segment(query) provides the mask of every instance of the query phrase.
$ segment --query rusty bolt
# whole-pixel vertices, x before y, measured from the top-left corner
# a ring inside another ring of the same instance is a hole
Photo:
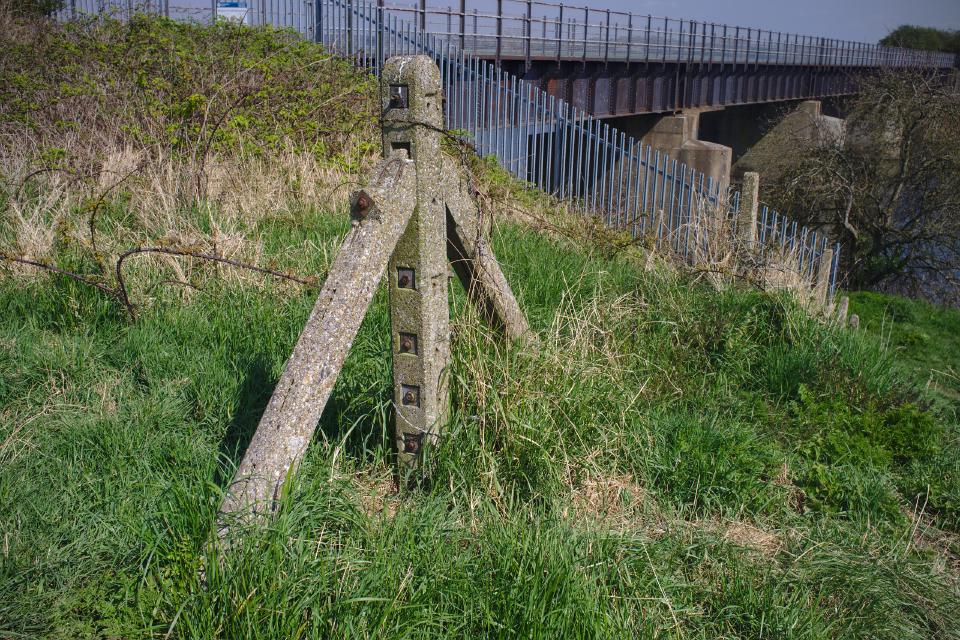
[[[389,108],[393,109],[402,108],[408,108],[408,100],[407,93],[409,88],[405,85],[392,85],[390,88]]]
[[[413,350],[413,343],[412,339],[408,336],[404,336],[400,342],[400,348],[401,352],[407,353]]]
[[[403,403],[407,405],[411,405],[415,403],[415,394],[411,391],[407,391],[403,397]]]
[[[354,204],[351,210],[351,216],[357,219],[365,219],[370,209],[373,205],[373,202],[370,196],[364,192],[362,190],[358,195]]]
[[[397,281],[400,288],[413,289],[416,287],[416,278],[414,269],[406,267],[398,267],[397,274],[398,279]]]
[[[408,434],[404,434],[404,453],[418,454],[420,447],[420,442],[421,438],[420,434]]]

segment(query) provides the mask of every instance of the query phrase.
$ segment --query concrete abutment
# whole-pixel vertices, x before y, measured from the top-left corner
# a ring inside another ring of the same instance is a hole
[[[823,104],[819,101],[810,100],[801,102],[796,107],[763,131],[761,136],[738,157],[733,168],[734,177],[749,171],[762,173],[780,159],[800,147],[811,145],[823,146],[844,144],[846,133],[845,121],[841,118],[823,114]]]
[[[674,114],[648,114],[604,120],[618,129],[710,178],[723,189],[747,172],[763,173],[771,157],[782,157],[796,147],[796,143],[843,144],[847,129],[842,118],[824,113],[840,114],[835,104],[808,99],[808,101],[727,107],[690,109]]]
[[[722,190],[726,189],[730,181],[733,152],[729,146],[699,139],[700,111],[691,110],[675,115],[651,115],[616,119],[614,126],[637,138],[659,151],[703,174]]]

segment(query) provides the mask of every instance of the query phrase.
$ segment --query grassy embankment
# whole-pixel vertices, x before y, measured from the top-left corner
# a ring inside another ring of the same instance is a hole
[[[865,331],[840,331],[810,318],[788,299],[731,285],[718,289],[659,265],[552,210],[545,201],[488,172],[480,179],[495,223],[494,248],[543,345],[536,353],[517,352],[489,334],[453,288],[452,419],[432,468],[432,489],[398,494],[390,482],[388,318],[383,291],[376,296],[298,478],[274,524],[229,553],[217,548],[211,531],[224,480],[254,428],[317,290],[190,258],[144,255],[124,267],[137,320],[110,294],[70,279],[11,264],[0,283],[0,637],[173,637],[813,637],[927,638],[960,636],[960,479],[955,394],[928,389],[926,368],[939,370],[938,388],[956,391],[957,315],[894,299],[891,314],[871,295],[853,298]],[[374,144],[370,82],[315,49],[269,33],[188,29],[158,22],[79,33],[34,30],[7,16],[0,70],[4,89],[2,251],[61,266],[113,289],[115,257],[133,245],[159,245],[220,255],[320,278],[348,224],[344,182],[358,181]],[[507,203],[549,219],[537,229],[504,218]],[[85,61],[71,68],[56,63],[68,53]]]

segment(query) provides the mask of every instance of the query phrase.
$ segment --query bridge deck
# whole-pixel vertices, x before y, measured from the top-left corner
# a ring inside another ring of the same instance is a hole
[[[785,65],[852,67],[951,67],[957,63],[953,54],[884,47],[878,45],[712,23],[529,0],[470,0],[460,0],[457,8],[432,6],[425,0],[386,4],[381,0],[379,4],[383,11],[416,23],[422,30],[455,43],[459,48],[488,59],[627,62],[680,62],[722,64]]]

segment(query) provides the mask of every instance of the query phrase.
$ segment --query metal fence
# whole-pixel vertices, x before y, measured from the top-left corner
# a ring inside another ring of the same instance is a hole
[[[711,251],[709,244],[717,240],[703,230],[716,227],[735,238],[741,197],[714,180],[554,96],[457,47],[453,41],[425,31],[372,2],[352,0],[263,0],[238,18],[247,23],[288,26],[378,75],[385,60],[394,55],[429,54],[440,67],[444,86],[446,126],[472,144],[480,156],[492,156],[515,177],[561,199],[583,213],[601,218],[605,224],[694,262]],[[794,262],[797,273],[814,278],[828,268],[831,297],[835,289],[840,246],[834,245],[831,262],[826,261],[828,238],[821,232],[804,227],[775,211],[762,207],[756,236],[763,253],[780,252]],[[66,16],[113,10],[123,16],[134,9],[118,2],[82,0],[85,7],[74,6]],[[156,3],[145,7],[152,12],[175,16],[181,8]],[[211,20],[222,8],[210,6],[201,20]],[[726,212],[719,227],[715,224],[718,207]]]
[[[352,0],[319,0],[316,38],[326,46],[377,72],[385,59],[395,55],[427,54],[437,61],[443,78],[447,129],[464,132],[481,156],[493,155],[510,174],[571,204],[584,213],[601,217],[608,227],[624,230],[692,261],[710,253],[712,238],[703,232],[717,206],[729,206],[730,219],[724,230],[735,236],[741,197],[735,192],[727,194],[723,185],[559,99],[485,61],[456,47],[451,41],[427,32],[372,3]],[[830,295],[834,292],[840,248],[835,245],[831,264],[822,261],[829,243],[824,234],[801,226],[775,211],[763,206],[758,222],[757,239],[764,252],[776,250],[795,258],[797,272],[814,278],[823,269],[830,269]]]
[[[422,30],[452,41],[460,48],[487,59],[538,59],[649,62],[681,62],[741,65],[780,65],[834,67],[952,67],[957,62],[954,54],[914,50],[735,26],[532,0],[489,0],[487,10],[467,7],[467,0],[458,0],[457,6],[431,6],[427,0],[388,3],[378,0],[386,12],[405,16]]]
[[[957,66],[958,56],[948,53],[923,51],[714,23],[531,0],[488,0],[486,9],[467,6],[467,0],[457,0],[457,5],[435,6],[424,0],[388,3],[377,0],[377,10],[412,23],[418,29],[452,42],[459,49],[487,59],[517,59],[598,60],[613,62],[683,62],[726,65],[776,65],[829,67],[923,67],[946,68]],[[242,0],[219,3],[215,0],[122,0],[67,0],[63,13],[68,16],[112,10],[121,13],[144,11],[176,18],[194,17],[205,20],[217,15],[235,17],[242,14],[246,24],[290,27],[309,37],[320,1],[288,0]]]
[[[270,26],[292,29],[309,39],[313,38],[316,15],[316,4],[309,0],[234,0],[230,1],[204,0],[64,0],[63,8],[57,13],[59,19],[76,19],[84,16],[109,15],[124,20],[136,13],[156,15],[179,20],[191,20],[199,22],[211,22],[216,19],[236,20],[250,26]]]

